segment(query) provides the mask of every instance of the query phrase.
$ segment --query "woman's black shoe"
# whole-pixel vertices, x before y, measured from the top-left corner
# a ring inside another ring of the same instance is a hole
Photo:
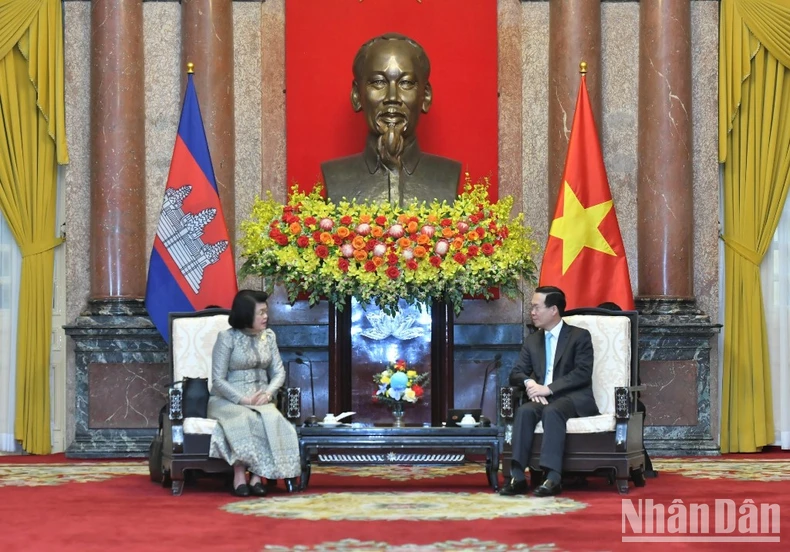
[[[254,484],[255,485],[250,486],[250,492],[253,496],[262,497],[267,496],[267,490],[260,481]]]
[[[286,478],[285,481],[285,486],[288,493],[293,493],[298,491],[299,489],[296,478]]]
[[[249,487],[246,483],[238,486],[233,489],[232,493],[234,496],[245,497],[249,497],[251,492]]]

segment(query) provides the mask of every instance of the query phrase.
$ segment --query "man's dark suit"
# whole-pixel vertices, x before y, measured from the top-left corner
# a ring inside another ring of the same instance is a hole
[[[563,323],[556,347],[553,368],[553,381],[548,387],[553,393],[547,397],[548,406],[527,399],[517,411],[514,423],[512,445],[513,461],[525,471],[528,467],[535,426],[542,418],[544,430],[540,459],[540,467],[561,472],[566,432],[566,423],[569,418],[599,414],[592,390],[593,347],[590,334],[587,330]],[[522,347],[518,361],[511,370],[510,381],[512,386],[524,387],[526,379],[532,379],[543,386],[545,379],[546,350],[544,329],[530,335]]]

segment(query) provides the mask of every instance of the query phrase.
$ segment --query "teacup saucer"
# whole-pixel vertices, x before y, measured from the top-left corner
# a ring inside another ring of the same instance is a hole
[[[459,422],[458,426],[463,428],[467,428],[476,427],[480,425],[480,422],[470,423],[461,423]]]
[[[327,422],[319,421],[321,422],[317,422],[319,426],[330,428],[337,427],[343,425],[342,422]]]

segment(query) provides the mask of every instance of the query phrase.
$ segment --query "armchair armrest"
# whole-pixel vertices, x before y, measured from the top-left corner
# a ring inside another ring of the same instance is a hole
[[[165,421],[165,444],[171,452],[178,453],[183,452],[184,433],[183,428],[183,389],[182,382],[180,381],[171,385],[168,391],[168,415]],[[167,431],[169,425],[170,431]]]

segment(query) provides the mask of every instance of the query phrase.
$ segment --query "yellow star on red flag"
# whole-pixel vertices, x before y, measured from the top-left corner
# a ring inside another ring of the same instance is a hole
[[[611,200],[587,207],[584,207],[570,185],[565,180],[564,189],[563,216],[554,219],[550,229],[550,235],[563,241],[562,252],[562,274],[564,275],[573,262],[585,247],[613,256],[617,256],[611,245],[603,235],[599,229],[600,224],[612,208],[613,204]]]

